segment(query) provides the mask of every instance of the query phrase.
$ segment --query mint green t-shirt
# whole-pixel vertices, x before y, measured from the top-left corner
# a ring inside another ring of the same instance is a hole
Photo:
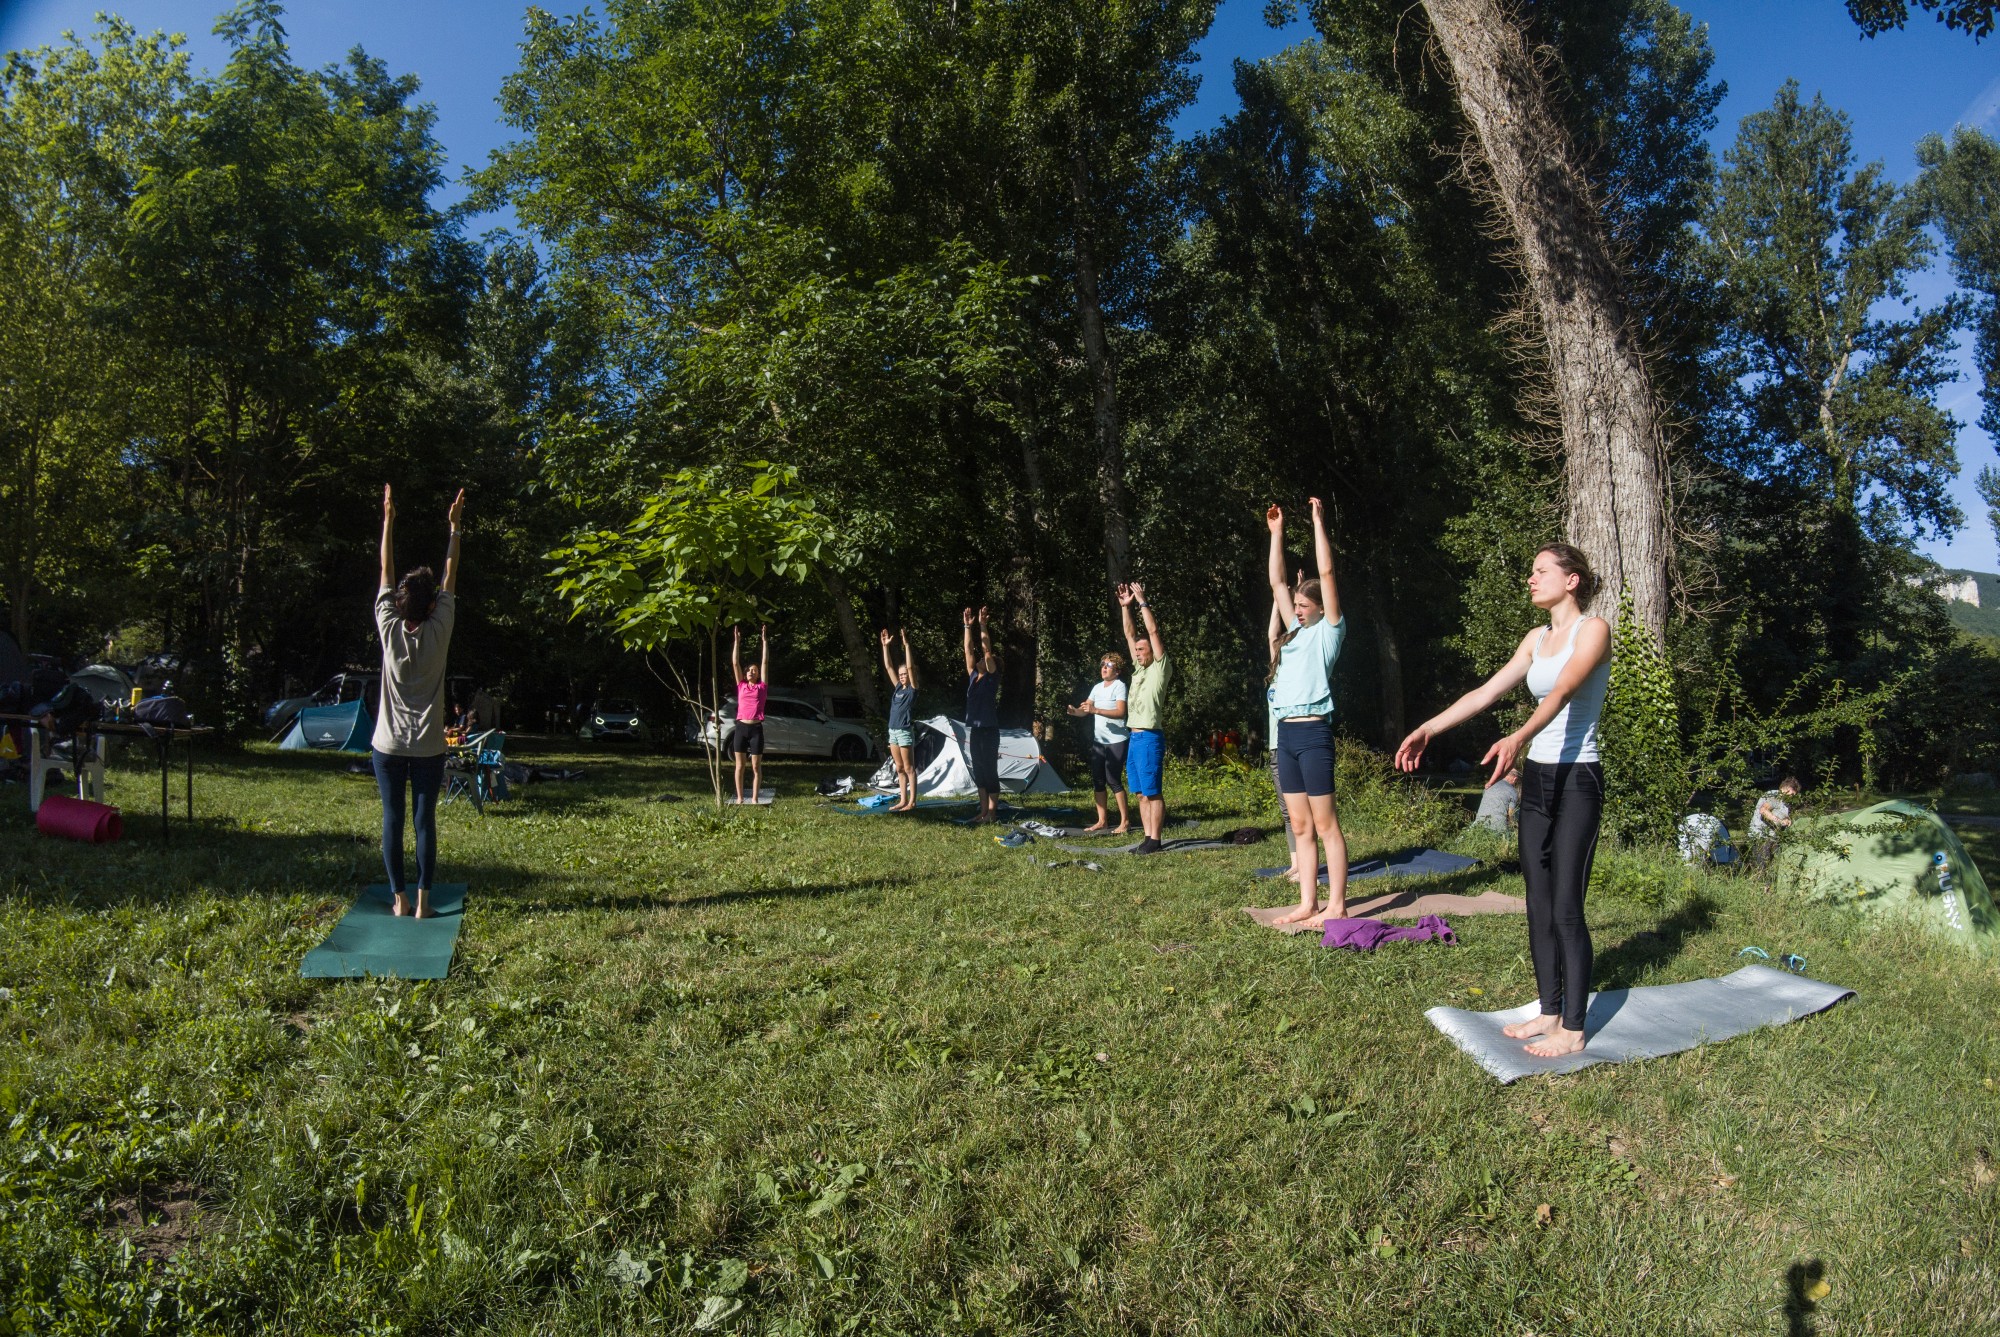
[[[1331,671],[1345,641],[1345,616],[1331,624],[1324,618],[1308,626],[1300,626],[1290,640],[1281,649],[1279,666],[1272,684],[1270,700],[1274,715],[1282,719],[1297,716],[1332,716],[1334,706],[1331,690]]]
[[[1134,730],[1157,730],[1161,727],[1162,697],[1170,676],[1170,663],[1164,655],[1143,667],[1133,666],[1127,708],[1127,725]]]

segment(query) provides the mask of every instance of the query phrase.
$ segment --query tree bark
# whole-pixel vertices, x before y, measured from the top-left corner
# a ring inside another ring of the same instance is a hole
[[[1099,290],[1099,265],[1088,159],[1080,146],[1072,156],[1072,200],[1075,211],[1074,238],[1075,285],[1082,342],[1092,381],[1093,428],[1098,450],[1098,487],[1104,534],[1104,549],[1108,582],[1114,587],[1130,578],[1129,528],[1126,510],[1121,420],[1117,399],[1115,369],[1108,347]]]
[[[1597,607],[1614,616],[1621,593],[1630,592],[1636,614],[1656,639],[1662,639],[1670,601],[1668,574],[1670,551],[1659,411],[1602,220],[1520,25],[1496,0],[1421,0],[1449,61],[1461,107],[1474,132],[1507,233],[1514,242],[1552,374],[1564,442],[1570,539],[1586,552],[1605,584]]]
[[[878,643],[870,644],[855,618],[851,592],[841,577],[830,569],[820,568],[818,574],[831,599],[856,691],[866,713],[872,718],[883,718],[885,714],[876,676],[878,669],[876,660]]]

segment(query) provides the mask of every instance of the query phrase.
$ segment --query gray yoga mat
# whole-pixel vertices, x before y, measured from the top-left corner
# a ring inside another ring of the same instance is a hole
[[[1162,841],[1158,853],[1179,853],[1205,850],[1234,848],[1234,842],[1226,839],[1178,838]],[[1135,853],[1143,840],[1128,845],[1107,847],[1078,845],[1056,841],[1057,848],[1076,853],[1098,855]]]
[[[1504,1025],[1532,1018],[1539,1010],[1538,1002],[1495,1013],[1434,1006],[1424,1014],[1428,1020],[1503,1084],[1530,1075],[1571,1072],[1594,1064],[1663,1056],[1817,1013],[1853,994],[1853,990],[1754,964],[1719,978],[1593,993],[1585,1018],[1586,1050],[1554,1060],[1526,1054],[1525,1042],[1503,1036]]]

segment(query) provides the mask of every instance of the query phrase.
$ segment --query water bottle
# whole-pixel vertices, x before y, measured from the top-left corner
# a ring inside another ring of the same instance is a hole
[[[1955,931],[1964,931],[1964,924],[1959,911],[1958,897],[1946,852],[1934,851],[1932,858],[1934,871],[1949,923]]]

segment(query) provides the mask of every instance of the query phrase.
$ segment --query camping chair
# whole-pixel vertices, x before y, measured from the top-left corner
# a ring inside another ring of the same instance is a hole
[[[505,734],[497,730],[489,730],[471,737],[463,744],[453,749],[448,764],[448,788],[441,802],[448,803],[459,796],[467,797],[482,815],[487,802],[508,797],[504,768]]]
[[[30,774],[29,803],[31,812],[39,812],[50,773],[61,769],[66,760],[75,777],[77,798],[102,802],[104,797],[105,769],[105,735],[93,732],[87,736],[81,732],[68,740],[69,758],[57,756],[57,748],[63,744],[50,730],[37,723],[29,727]]]

